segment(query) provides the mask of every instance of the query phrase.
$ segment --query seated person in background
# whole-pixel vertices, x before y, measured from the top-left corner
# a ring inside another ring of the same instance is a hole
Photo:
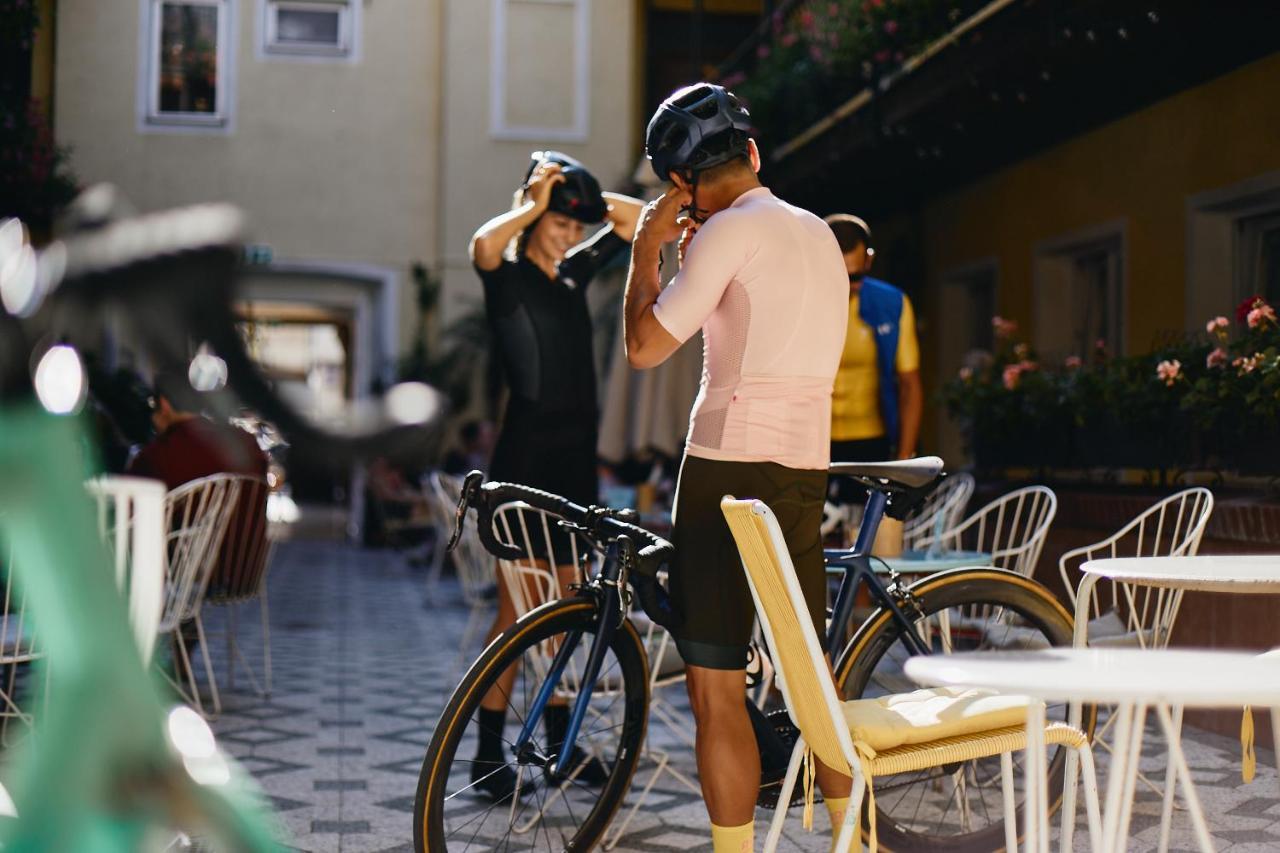
[[[402,547],[423,544],[432,528],[433,518],[430,505],[422,491],[414,486],[402,470],[384,457],[378,456],[369,461],[367,471],[365,525],[364,529],[365,545],[372,547]]]
[[[461,426],[458,434],[460,443],[446,454],[441,467],[446,474],[464,475],[473,470],[487,470],[493,443],[493,425],[487,421],[469,420]]]
[[[251,434],[227,425],[220,425],[200,413],[200,398],[183,372],[160,372],[155,379],[151,404],[156,436],[140,450],[127,467],[126,474],[161,480],[169,490],[196,479],[220,473],[245,474],[266,477],[268,459]]]

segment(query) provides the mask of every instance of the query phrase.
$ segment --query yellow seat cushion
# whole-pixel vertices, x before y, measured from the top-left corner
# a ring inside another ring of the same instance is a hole
[[[864,744],[878,753],[900,746],[924,743],[947,738],[1025,724],[1028,697],[972,688],[939,687],[871,699],[848,700],[842,703],[844,716],[854,742]]]

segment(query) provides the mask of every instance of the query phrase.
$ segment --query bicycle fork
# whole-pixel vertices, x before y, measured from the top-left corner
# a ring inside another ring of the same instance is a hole
[[[585,717],[592,693],[606,654],[622,619],[620,565],[616,555],[612,554],[606,560],[594,592],[599,616],[599,627],[590,650],[562,744],[550,771],[553,777],[562,778],[568,773],[574,745]],[[582,630],[575,630],[568,635],[554,657],[546,678],[540,688],[514,745],[514,751],[518,756],[527,754],[534,731],[582,638]]]

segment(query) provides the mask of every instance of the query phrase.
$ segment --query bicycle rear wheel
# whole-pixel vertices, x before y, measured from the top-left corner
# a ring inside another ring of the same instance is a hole
[[[1014,573],[992,569],[958,569],[926,577],[910,588],[921,612],[914,624],[935,654],[986,649],[1022,650],[1072,645],[1072,620],[1064,608],[1042,585]],[[999,756],[969,762],[875,779],[878,838],[881,849],[895,852],[947,850],[981,853],[1003,849],[1005,840]],[[869,698],[919,689],[902,671],[910,652],[902,638],[902,628],[883,607],[867,618],[835,663],[836,683],[844,699]],[[1050,747],[1049,800],[1055,810],[1061,797],[1065,748]],[[1022,753],[1014,753],[1019,822],[1022,826]],[[1066,721],[1067,705],[1048,706],[1048,720]],[[1084,729],[1093,731],[1094,708],[1085,708]]]
[[[466,674],[450,700],[433,735],[421,772],[414,809],[416,851],[509,850],[588,850],[599,840],[626,794],[639,757],[647,723],[648,701],[647,663],[642,643],[632,624],[625,619],[615,633],[592,689],[591,700],[576,741],[584,760],[564,779],[554,777],[549,766],[557,745],[549,744],[544,725],[536,725],[529,746],[517,755],[513,745],[546,678],[547,664],[562,644],[580,635],[553,702],[572,706],[581,683],[578,678],[599,628],[597,602],[585,596],[550,603],[530,612],[491,644]],[[507,698],[507,730],[502,733],[503,751],[501,762],[477,762],[477,722],[482,699],[511,665],[518,668],[515,684]],[[506,772],[514,773],[515,787],[505,795],[485,792],[475,781]],[[587,762],[594,762],[592,774],[585,771]],[[590,785],[582,779],[595,775]]]

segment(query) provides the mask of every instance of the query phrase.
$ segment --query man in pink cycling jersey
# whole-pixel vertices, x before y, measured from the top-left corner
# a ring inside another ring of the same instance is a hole
[[[694,406],[676,494],[672,538],[677,550],[670,571],[670,592],[681,623],[672,631],[687,666],[687,685],[697,725],[696,757],[716,851],[750,851],[761,764],[745,700],[745,664],[755,613],[738,552],[718,504],[724,494],[762,499],[779,519],[816,627],[824,629],[825,578],[819,529],[829,461],[832,387],[845,341],[848,281],[839,246],[829,227],[815,215],[780,201],[758,181],[759,153],[749,135],[750,119],[736,98],[720,86],[700,84],[677,91],[660,106],[647,127],[646,150],[656,173],[674,187],[646,208],[635,237],[625,300],[625,336],[628,361],[637,369],[659,365],[700,328],[704,339],[704,371]],[[830,809],[842,817],[850,780],[823,768],[818,780]],[[660,246],[677,239],[684,251],[681,270],[664,290],[659,283]]]

